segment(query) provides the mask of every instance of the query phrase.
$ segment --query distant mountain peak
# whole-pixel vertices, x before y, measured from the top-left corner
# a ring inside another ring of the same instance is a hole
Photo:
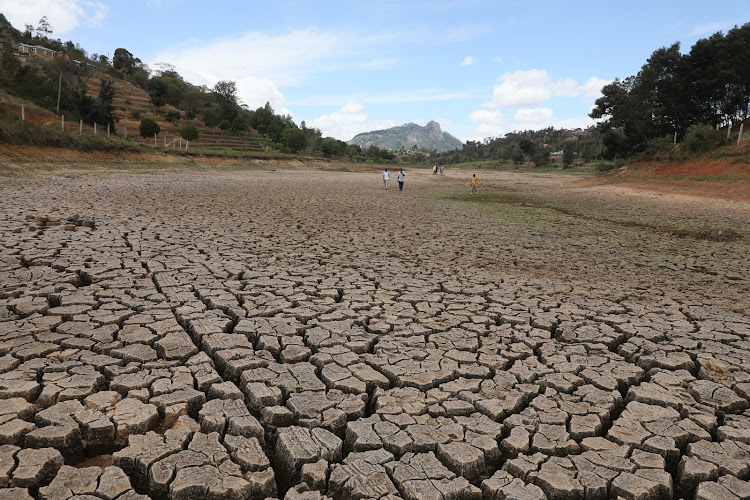
[[[365,149],[371,146],[375,146],[382,149],[396,150],[402,148],[409,149],[416,145],[421,150],[434,150],[441,152],[462,148],[462,142],[450,134],[442,131],[439,123],[433,120],[429,122],[423,127],[414,123],[410,123],[383,130],[378,130],[359,134],[350,140],[348,144],[356,144]]]

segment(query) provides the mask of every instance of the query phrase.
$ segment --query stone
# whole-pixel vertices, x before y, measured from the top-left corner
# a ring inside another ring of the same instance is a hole
[[[17,452],[16,457],[17,465],[12,474],[10,485],[14,487],[25,487],[36,488],[46,484],[53,479],[59,470],[64,464],[64,459],[59,451],[51,448],[43,448],[41,449],[23,449]]]
[[[153,430],[159,423],[159,414],[156,406],[144,403],[137,399],[131,398],[125,398],[115,404],[114,410],[111,414],[112,421],[116,427],[116,440],[120,442],[125,442],[131,434],[144,434],[150,430]]]
[[[97,489],[100,476],[102,472],[100,468],[96,467],[87,467],[78,469],[70,466],[64,465],[57,473],[49,485],[40,489],[40,496],[45,499],[51,500],[60,499],[67,499],[75,495],[94,495]]]

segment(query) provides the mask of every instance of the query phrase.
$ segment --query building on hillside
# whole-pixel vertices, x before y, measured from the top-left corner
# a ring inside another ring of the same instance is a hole
[[[16,53],[21,60],[27,59],[30,57],[37,57],[48,60],[51,60],[57,57],[64,57],[65,55],[63,52],[54,50],[43,46],[18,43],[15,48],[16,49]]]

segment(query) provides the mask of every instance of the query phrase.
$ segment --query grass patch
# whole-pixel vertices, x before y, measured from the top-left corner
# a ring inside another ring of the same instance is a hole
[[[676,227],[657,223],[612,217],[583,212],[572,208],[553,205],[533,196],[525,195],[509,190],[498,190],[484,187],[476,196],[465,190],[435,190],[430,194],[435,198],[479,205],[480,212],[514,222],[538,226],[576,226],[580,230],[585,226],[588,231],[601,231],[612,225],[680,238],[719,242],[730,242],[744,239],[744,235],[733,229]],[[593,221],[599,228],[591,227]]]
[[[60,130],[56,127],[33,124],[27,121],[15,120],[0,120],[0,143],[15,145],[62,148],[71,149],[87,152],[97,151],[110,152],[129,152],[138,153],[146,151],[143,146],[127,142],[118,138],[108,138],[103,135],[81,134]]]
[[[551,173],[549,172],[572,174],[586,174],[591,173],[593,169],[590,164],[586,164],[576,165],[570,168],[565,169],[559,164],[551,164],[537,167],[530,164],[516,165],[511,162],[506,162],[499,160],[485,160],[479,161],[450,164],[445,165],[446,170],[451,169],[474,171],[502,171],[513,172],[536,173]],[[429,166],[430,170],[433,167]]]

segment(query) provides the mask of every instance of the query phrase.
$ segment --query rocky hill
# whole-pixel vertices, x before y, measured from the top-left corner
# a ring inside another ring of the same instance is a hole
[[[436,121],[431,121],[423,127],[413,123],[382,130],[360,133],[350,140],[348,144],[356,144],[364,149],[373,145],[382,149],[398,150],[403,147],[409,149],[416,145],[421,150],[435,150],[439,152],[449,151],[462,148],[462,142],[450,134],[442,131],[440,126]]]

